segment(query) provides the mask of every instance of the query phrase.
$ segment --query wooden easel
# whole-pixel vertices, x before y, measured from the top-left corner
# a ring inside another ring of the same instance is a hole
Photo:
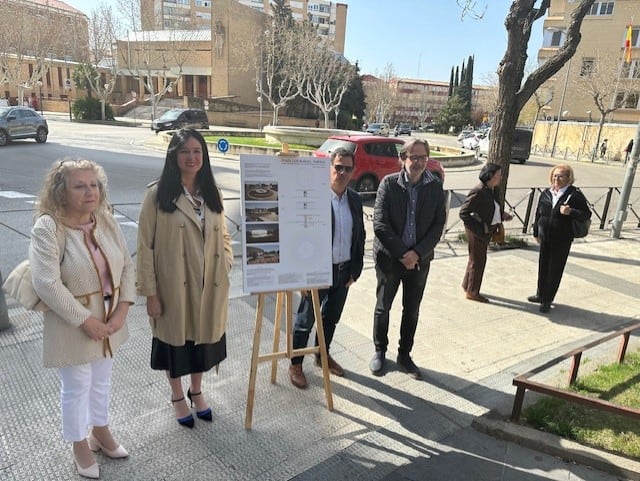
[[[266,292],[258,294],[256,310],[256,319],[254,335],[245,420],[245,429],[251,429],[257,370],[258,364],[262,362],[271,361],[271,383],[276,383],[277,367],[277,360],[283,358],[290,359],[297,356],[316,353],[320,355],[324,386],[328,410],[333,412],[333,403],[322,317],[320,311],[319,293],[317,289],[309,289],[311,297],[319,346],[293,349],[293,310],[292,303],[293,291],[277,291],[275,311],[273,352],[266,354],[260,355],[260,342]],[[279,352],[281,321],[284,306],[286,310],[286,350]]]

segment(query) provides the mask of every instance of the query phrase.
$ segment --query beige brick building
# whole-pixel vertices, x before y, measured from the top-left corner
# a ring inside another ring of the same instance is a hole
[[[553,99],[548,108],[544,108],[545,118],[583,121],[598,120],[599,114],[592,99],[578,88],[580,76],[588,75],[597,61],[604,62],[611,58],[611,103],[615,99],[623,105],[620,109],[607,116],[607,122],[638,122],[640,118],[640,92],[621,92],[622,82],[618,79],[629,78],[640,78],[640,0],[617,0],[613,1],[596,1],[591,10],[584,18],[581,29],[582,39],[574,56],[556,75],[545,84],[553,89]],[[577,0],[552,0],[543,27],[543,44],[538,53],[538,61],[541,65],[564,43],[571,13],[578,4]],[[624,46],[627,26],[633,18],[631,64],[623,62]]]
[[[173,28],[184,29],[192,28],[209,29],[218,20],[215,14],[216,2],[212,0],[140,0],[142,19],[142,29],[147,30],[160,30]],[[327,0],[289,0],[289,5],[295,19],[300,21],[310,18],[312,23],[317,26],[319,35],[327,39],[332,49],[340,53],[344,53],[347,10],[347,5]],[[236,0],[241,4],[254,10],[268,14],[273,13],[269,0]]]
[[[23,95],[30,98],[35,96],[41,100],[74,98],[77,96],[74,85],[70,80],[79,61],[88,59],[89,54],[88,41],[88,18],[81,12],[61,1],[55,0],[4,0],[3,14],[0,18],[0,87],[0,97],[7,99],[13,104],[18,103],[18,87],[14,81],[18,79],[28,87],[23,90]],[[41,79],[32,83],[34,73],[43,66]]]

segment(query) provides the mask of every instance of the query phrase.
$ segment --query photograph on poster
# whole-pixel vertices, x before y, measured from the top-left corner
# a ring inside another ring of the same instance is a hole
[[[256,184],[252,183],[247,183],[244,190],[245,194],[245,200],[250,201],[273,201],[278,200],[278,183],[260,183]]]
[[[245,212],[246,222],[277,222],[279,218],[278,206],[277,202],[253,202],[246,205]]]
[[[279,244],[268,244],[266,245],[257,245],[247,246],[246,251],[247,265],[267,264],[276,264],[280,262]]]
[[[246,224],[246,243],[249,244],[279,242],[279,227],[278,224]]]

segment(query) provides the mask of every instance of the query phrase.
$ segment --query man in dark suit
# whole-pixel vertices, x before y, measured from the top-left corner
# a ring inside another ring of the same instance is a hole
[[[345,149],[339,147],[331,154],[330,178],[332,218],[332,250],[333,278],[331,287],[319,291],[325,341],[328,353],[336,327],[343,310],[349,288],[360,276],[363,266],[365,235],[362,204],[359,194],[348,188],[355,166],[355,160],[352,153]],[[294,325],[293,344],[294,349],[304,348],[307,344],[310,333],[315,321],[311,297],[307,291],[302,297]],[[307,388],[307,381],[302,368],[303,356],[292,358],[289,372],[291,383],[301,389]],[[330,372],[338,376],[344,376],[343,368],[328,354],[328,363]],[[320,366],[320,357],[315,355],[315,364]],[[318,346],[318,338],[316,334],[315,345]]]
[[[376,352],[370,363],[370,371],[377,376],[383,372],[388,342],[389,312],[401,282],[403,287],[401,323],[397,365],[415,379],[421,379],[422,375],[410,356],[418,321],[419,308],[425,288],[431,260],[434,256],[434,249],[440,238],[446,221],[444,193],[441,182],[426,169],[429,156],[429,145],[424,139],[414,138],[403,145],[399,155],[403,167],[400,172],[386,176],[379,185],[374,208],[374,229],[375,235],[373,248],[377,281],[373,337]]]

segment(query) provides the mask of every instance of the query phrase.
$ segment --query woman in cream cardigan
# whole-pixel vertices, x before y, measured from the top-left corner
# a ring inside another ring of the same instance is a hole
[[[34,289],[50,310],[44,312],[43,357],[45,367],[57,368],[60,377],[63,432],[64,439],[73,442],[73,460],[79,475],[90,478],[99,478],[99,467],[91,451],[101,450],[109,458],[124,458],[129,454],[115,439],[109,429],[108,415],[113,357],[118,348],[128,337],[126,318],[129,306],[135,302],[135,271],[122,232],[108,209],[106,176],[102,167],[88,160],[63,160],[55,162],[47,175],[39,198],[37,218],[33,227],[29,252]],[[59,243],[58,229],[64,233],[64,244]]]
[[[180,425],[190,428],[194,427],[194,418],[185,400],[182,377],[189,375],[188,398],[198,418],[207,421],[212,421],[212,412],[202,391],[202,374],[226,359],[226,330],[229,284],[228,276],[233,260],[230,237],[227,232],[223,208],[222,196],[215,183],[210,164],[206,142],[196,130],[184,129],[175,133],[168,147],[164,167],[159,180],[147,189],[140,212],[138,236],[137,259],[138,294],[146,297],[147,310],[153,330],[151,361],[152,369],[165,371],[169,382],[176,419]]]

